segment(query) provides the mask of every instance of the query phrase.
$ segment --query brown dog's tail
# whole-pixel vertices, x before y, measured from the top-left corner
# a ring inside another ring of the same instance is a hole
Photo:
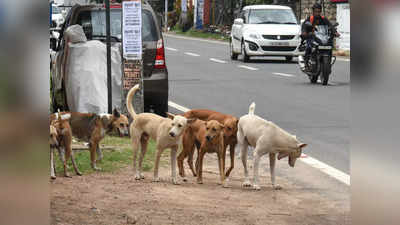
[[[134,110],[132,103],[133,97],[137,91],[138,89],[139,91],[139,84],[136,85],[130,89],[130,90],[127,95],[126,102],[126,106],[128,111],[134,120],[137,115],[135,111]]]
[[[256,104],[253,102],[249,107],[249,111],[248,115],[254,115],[255,109]]]

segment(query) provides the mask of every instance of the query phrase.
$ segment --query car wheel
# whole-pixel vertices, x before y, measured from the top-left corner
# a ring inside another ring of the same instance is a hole
[[[232,60],[237,60],[238,56],[238,54],[236,53],[234,53],[233,47],[233,43],[234,42],[230,41],[230,56]]]
[[[241,51],[243,58],[243,62],[248,62],[250,61],[250,57],[247,55],[245,47],[244,40],[241,45],[241,47],[242,51]]]
[[[293,60],[293,56],[286,56],[286,61],[291,62]]]
[[[155,109],[154,108],[155,113],[163,117],[167,117],[168,107],[168,103],[167,101],[162,103],[161,103],[157,105]]]

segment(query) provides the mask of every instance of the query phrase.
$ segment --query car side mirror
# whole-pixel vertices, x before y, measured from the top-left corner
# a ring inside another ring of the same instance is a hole
[[[243,25],[244,22],[242,18],[238,18],[234,20],[234,24],[239,25]]]

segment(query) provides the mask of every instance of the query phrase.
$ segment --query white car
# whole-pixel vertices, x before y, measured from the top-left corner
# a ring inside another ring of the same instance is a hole
[[[293,57],[300,42],[300,38],[301,26],[297,20],[293,11],[290,7],[275,5],[252,5],[244,7],[240,14],[239,18],[235,19],[232,28],[230,42],[230,55],[233,60],[237,59],[239,54],[243,55],[243,61],[245,62],[249,61],[251,56],[284,56],[289,62]]]

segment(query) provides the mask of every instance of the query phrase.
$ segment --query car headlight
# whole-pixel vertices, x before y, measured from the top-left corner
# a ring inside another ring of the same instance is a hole
[[[250,34],[249,37],[253,39],[259,39],[260,38],[258,34]]]

